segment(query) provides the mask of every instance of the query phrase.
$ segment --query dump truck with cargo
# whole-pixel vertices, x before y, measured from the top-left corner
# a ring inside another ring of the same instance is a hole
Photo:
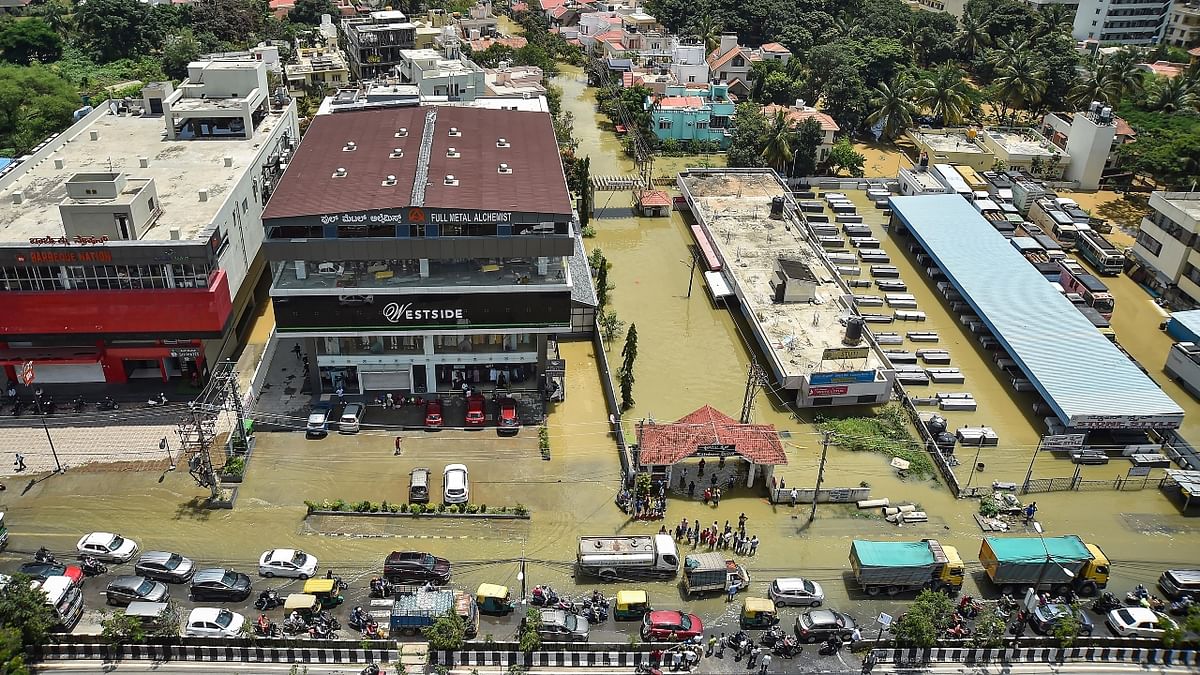
[[[1110,570],[1110,562],[1098,546],[1085,542],[1076,535],[1053,537],[985,537],[979,553],[980,562],[990,580],[1005,594],[1016,595],[1029,588],[1061,595],[1070,589],[1082,596],[1091,596],[1107,586]]]
[[[683,586],[688,595],[711,592],[725,593],[736,584],[737,590],[742,591],[749,589],[750,575],[746,568],[732,560],[728,560],[720,553],[687,554],[684,564]]]
[[[439,618],[452,611],[464,620],[467,638],[474,637],[478,633],[479,619],[474,596],[462,591],[445,589],[434,590],[417,586],[398,586],[393,599],[377,599],[371,601],[370,616],[381,626],[389,627],[391,637],[403,634],[414,634],[431,625]]]
[[[638,577],[673,577],[678,573],[679,557],[675,542],[671,535],[657,534],[652,536],[643,535],[631,536],[588,536],[580,537],[577,559],[578,570],[581,574],[596,576],[608,582]]]
[[[963,586],[964,565],[956,549],[932,539],[924,539],[916,542],[895,542],[855,540],[852,544],[849,558],[856,580],[868,595],[875,596],[882,591],[891,596],[903,592],[930,589],[956,594]]]

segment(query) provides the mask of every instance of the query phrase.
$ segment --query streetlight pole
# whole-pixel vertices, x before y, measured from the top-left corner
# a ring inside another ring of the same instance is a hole
[[[1022,494],[1027,494],[1035,461],[1039,451],[1040,451],[1042,441],[1039,437],[1039,442],[1035,447],[1022,488]]]
[[[169,462],[168,472],[177,469],[173,455],[169,446],[168,440],[165,436],[160,440],[159,449],[166,451]]]
[[[52,438],[46,419],[45,413],[42,407],[41,396],[41,391],[40,389],[35,392],[34,400],[37,412],[41,419],[41,421],[50,449],[56,465],[56,473],[63,473],[64,470],[59,460]]]

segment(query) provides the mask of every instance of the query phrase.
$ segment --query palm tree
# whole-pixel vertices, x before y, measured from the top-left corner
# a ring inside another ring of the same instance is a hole
[[[1007,39],[999,41],[994,49],[990,50],[988,54],[988,61],[998,70],[1015,63],[1019,59],[1021,54],[1030,51],[1030,44],[1028,39],[1020,40],[1014,35],[1010,35]]]
[[[883,120],[882,138],[888,140],[896,138],[900,133],[913,126],[913,119],[919,110],[916,104],[912,102],[913,88],[904,78],[896,77],[889,83],[882,83],[876,87],[873,102],[875,109],[867,118],[867,123],[873,126]]]
[[[966,117],[970,103],[969,86],[963,79],[963,72],[954,62],[946,62],[933,71],[932,75],[917,82],[913,89],[916,103],[928,110],[936,117],[940,117],[945,125],[952,126],[961,124]]]
[[[1071,31],[1074,17],[1063,4],[1051,4],[1041,6],[1038,16],[1038,24],[1035,30],[1037,37],[1045,37],[1060,31]]]
[[[1196,93],[1193,84],[1182,76],[1173,78],[1158,78],[1150,90],[1146,106],[1151,110],[1167,113],[1171,113],[1191,107],[1196,102]]]
[[[1013,61],[1003,66],[994,82],[998,95],[1007,108],[1034,111],[1041,101],[1047,87],[1044,71],[1037,67],[1036,57],[1030,52],[1018,52]]]
[[[844,16],[838,16],[831,27],[833,32],[838,36],[843,37],[852,37],[861,30],[857,22]]]
[[[767,132],[767,141],[761,155],[768,165],[780,173],[785,175],[794,155],[792,146],[796,139],[796,133],[790,119],[786,108],[777,108],[769,121]]]
[[[957,40],[962,53],[968,60],[973,58],[991,43],[991,36],[987,30],[987,20],[981,17],[977,12],[965,12],[961,19],[961,27],[957,35]]]
[[[699,21],[696,27],[696,36],[702,41],[705,46],[706,53],[710,53],[719,47],[722,28],[716,17],[714,12],[711,7],[706,7],[701,13]]]

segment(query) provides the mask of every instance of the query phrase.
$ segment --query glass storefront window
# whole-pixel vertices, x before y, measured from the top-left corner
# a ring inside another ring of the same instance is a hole
[[[474,335],[466,335],[434,336],[434,353],[496,353],[534,351],[536,347],[536,336],[529,334],[478,334]]]
[[[363,336],[347,338],[325,337],[317,340],[318,354],[327,355],[349,355],[416,354],[423,353],[424,349],[423,336]]]

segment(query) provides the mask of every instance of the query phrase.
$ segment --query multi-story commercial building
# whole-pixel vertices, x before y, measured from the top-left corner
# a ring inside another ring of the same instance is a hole
[[[713,84],[701,89],[690,89],[683,85],[668,85],[664,96],[648,97],[645,104],[651,115],[651,129],[660,140],[692,141],[716,141],[722,149],[728,147],[732,133],[731,121],[735,111],[735,105],[729,96],[727,84]]]
[[[360,108],[315,116],[265,215],[266,251],[272,270],[271,294],[279,336],[303,338],[303,350],[311,358],[310,382],[313,392],[445,392],[467,383],[534,390],[544,387],[550,335],[590,332],[594,319],[595,297],[549,114],[450,105],[434,107]]]
[[[1161,293],[1172,304],[1193,307],[1200,305],[1200,241],[1200,192],[1156,192],[1151,193],[1149,201],[1150,212],[1141,221],[1135,244],[1131,251],[1140,268],[1130,272],[1134,278]]]
[[[1200,3],[1195,0],[1177,0],[1171,6],[1166,24],[1164,40],[1168,44],[1186,49],[1200,45]]]
[[[1080,190],[1098,190],[1104,169],[1117,166],[1119,148],[1126,143],[1132,142],[1136,132],[1122,119],[1113,115],[1111,109],[1097,103],[1090,107],[1095,109],[1077,113],[1047,113],[1043,119],[1043,132],[1052,143],[1066,151],[1072,159],[1064,174],[1065,180],[1075,181]]]
[[[403,62],[401,51],[415,49],[417,25],[409,21],[403,12],[391,10],[373,12],[365,17],[344,18],[339,25],[339,40],[347,56],[352,76],[359,81],[388,77],[394,75],[396,67]]]
[[[33,361],[38,383],[121,382],[142,378],[201,378],[209,364],[231,355],[251,317],[263,265],[261,216],[283,165],[299,137],[294,103],[269,93],[266,64],[259,62],[204,61],[190,64],[188,77],[176,89],[168,82],[150,83],[133,106],[113,101],[90,112],[0,179],[0,361],[10,382],[15,380],[14,366]]]
[[[1094,40],[1103,45],[1115,44],[1138,45],[1154,44],[1162,37],[1172,0],[1081,0],[1075,16],[1072,33],[1076,40]]]

